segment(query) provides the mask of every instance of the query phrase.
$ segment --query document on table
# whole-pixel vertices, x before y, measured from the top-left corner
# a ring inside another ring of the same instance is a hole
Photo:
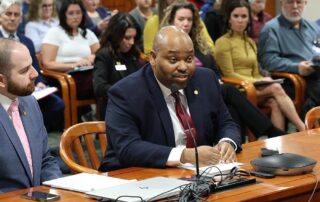
[[[223,173],[227,173],[230,172],[231,169],[235,167],[238,167],[244,164],[236,162],[235,162],[233,163],[221,163],[214,165],[208,166],[204,166],[199,168],[200,174],[200,175],[204,176],[211,177],[217,174]],[[182,168],[196,171],[196,169],[195,165],[187,163],[180,166]]]
[[[65,189],[73,191],[82,192],[84,193],[95,190],[102,189],[118,185],[120,185],[135,181],[137,180],[126,180],[118,178],[110,177],[103,175],[95,174],[83,173],[79,173],[81,174],[77,174],[52,180],[43,182],[44,185],[46,185],[57,188]]]

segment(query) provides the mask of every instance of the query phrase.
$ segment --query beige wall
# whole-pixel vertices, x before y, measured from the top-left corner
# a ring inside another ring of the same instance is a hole
[[[319,13],[320,7],[320,1],[318,0],[308,0],[308,2],[306,6],[304,11],[304,15],[303,16],[307,19],[311,20],[315,20],[319,18],[320,18],[320,11]]]

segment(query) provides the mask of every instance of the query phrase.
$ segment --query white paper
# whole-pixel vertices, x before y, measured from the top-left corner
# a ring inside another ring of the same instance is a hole
[[[43,182],[44,185],[46,185],[58,188],[70,190],[80,192],[86,193],[87,192],[105,188],[128,183],[137,180],[126,180],[118,178],[110,177],[102,175],[85,173],[79,173],[81,174],[77,174],[52,180]]]
[[[45,88],[37,89],[36,87],[35,91],[32,94],[36,99],[37,100],[41,99],[57,91],[58,89],[55,87],[47,87]]]
[[[199,169],[200,175],[205,176],[211,177],[217,174],[220,174],[220,170],[221,172],[222,173],[226,173],[230,172],[231,169],[235,167],[238,167],[244,164],[236,162],[235,162],[233,163],[222,163],[214,165],[201,167]],[[196,171],[196,169],[195,165],[187,163],[180,166],[182,168]]]

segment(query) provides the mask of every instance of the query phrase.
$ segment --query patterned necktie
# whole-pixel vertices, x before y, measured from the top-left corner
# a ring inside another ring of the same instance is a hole
[[[25,132],[24,128],[20,115],[18,107],[18,100],[14,100],[11,104],[8,110],[8,111],[11,116],[12,121],[20,140],[27,158],[30,169],[31,170],[31,174],[33,173],[32,166],[32,158],[29,144],[27,136]]]
[[[192,136],[189,129],[188,124],[189,122],[189,125],[193,133],[195,139],[197,142],[198,135],[197,131],[195,129],[194,124],[190,116],[181,102],[180,95],[179,97],[179,92],[174,92],[176,93],[172,93],[172,95],[175,99],[175,102],[176,114],[185,131],[184,131],[186,135],[187,141],[186,147],[188,148],[192,148],[195,146],[193,141]],[[184,114],[185,111],[185,116]]]

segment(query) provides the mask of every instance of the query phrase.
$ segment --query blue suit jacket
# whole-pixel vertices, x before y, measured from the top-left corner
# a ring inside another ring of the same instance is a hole
[[[47,133],[43,123],[41,112],[35,99],[33,96],[27,96],[25,97],[19,97],[19,109],[21,117],[29,142],[33,163],[33,178],[32,178],[27,159],[22,145],[11,120],[10,119],[8,114],[0,104],[0,108],[0,166],[0,193],[3,192],[11,191],[40,185],[43,181],[54,179],[62,176],[61,172],[54,158],[50,154],[47,144],[48,142]]]
[[[175,141],[173,127],[169,112],[161,90],[154,76],[151,66],[147,65],[138,71],[121,80],[109,89],[109,100],[106,112],[106,122],[107,128],[108,146],[105,157],[101,163],[100,170],[107,171],[132,166],[155,167],[165,167],[171,149],[176,146]],[[233,121],[221,97],[219,84],[212,70],[201,68],[197,68],[184,90],[187,98],[190,112],[199,136],[198,135],[197,145],[213,145],[218,142],[221,138],[226,137],[231,138],[240,147],[240,134],[238,126]],[[194,92],[198,90],[198,94]]]

